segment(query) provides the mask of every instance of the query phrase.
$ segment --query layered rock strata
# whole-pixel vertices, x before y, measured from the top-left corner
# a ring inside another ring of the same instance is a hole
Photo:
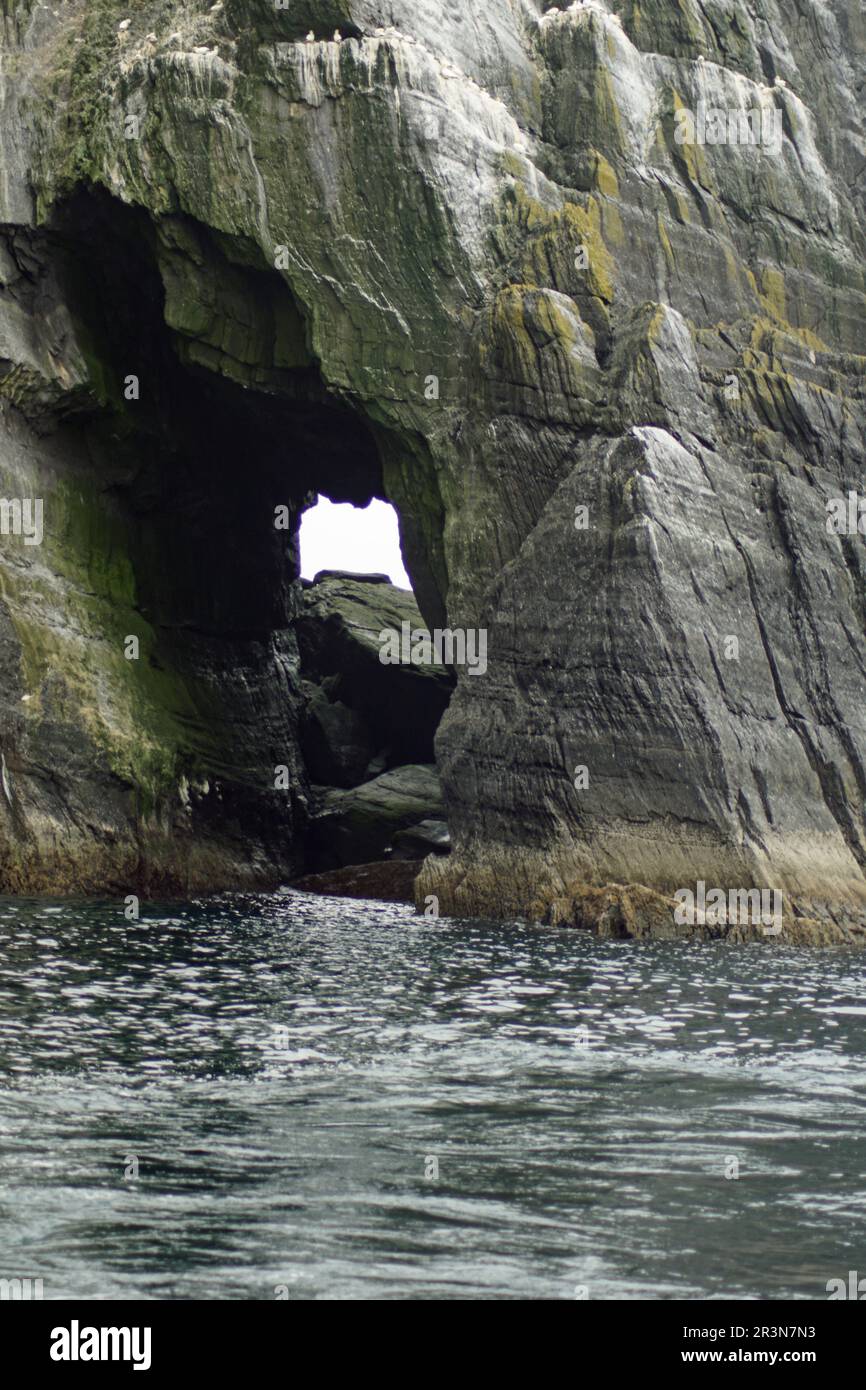
[[[486,672],[461,670],[435,746],[454,852],[426,867],[417,891],[447,911],[598,923],[587,894],[647,890],[668,910],[677,888],[766,886],[784,895],[786,932],[857,937],[866,903],[863,538],[856,526],[864,460],[864,24],[858,0],[614,0],[553,9],[523,0],[302,0],[282,12],[266,0],[27,3],[4,0],[0,94],[0,497],[45,500],[43,543],[0,537],[0,880],[7,891],[266,882],[299,870],[309,813],[292,529],[312,491],[355,502],[384,495],[399,509],[406,561],[426,624],[486,633]],[[853,493],[854,523],[826,524]],[[123,655],[128,635],[140,640],[138,662]],[[292,518],[287,532],[273,526],[281,504]]]

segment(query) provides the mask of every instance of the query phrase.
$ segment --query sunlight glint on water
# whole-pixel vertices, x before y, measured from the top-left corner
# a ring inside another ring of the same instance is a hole
[[[155,909],[140,924],[125,922],[121,906],[0,901],[0,1276],[43,1278],[45,1297],[272,1298],[282,1285],[292,1297],[573,1297],[585,1285],[590,1297],[825,1297],[826,1280],[866,1266],[864,963],[854,952],[753,946],[600,943],[572,931],[416,919],[408,908],[325,899],[285,892]],[[739,1161],[739,1179],[724,1176],[731,1157]],[[123,1177],[134,1157],[139,1178]]]

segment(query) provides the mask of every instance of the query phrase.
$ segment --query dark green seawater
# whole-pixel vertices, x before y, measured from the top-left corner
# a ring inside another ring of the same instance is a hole
[[[825,1298],[828,1279],[866,1270],[866,957],[852,951],[599,942],[570,931],[414,918],[410,909],[280,892],[145,909],[140,923],[125,922],[121,906],[0,900],[0,1277],[43,1278],[44,1298],[273,1299],[281,1287],[292,1298],[625,1298]]]

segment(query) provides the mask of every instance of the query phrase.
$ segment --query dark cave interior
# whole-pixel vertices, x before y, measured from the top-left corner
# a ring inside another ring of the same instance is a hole
[[[245,841],[256,839],[284,872],[301,871],[320,858],[321,835],[310,835],[328,784],[346,789],[407,764],[434,764],[434,733],[454,687],[451,672],[421,682],[415,670],[382,666],[346,634],[340,615],[311,618],[299,569],[297,534],[301,514],[318,492],[359,507],[384,494],[380,441],[361,413],[326,388],[311,352],[303,316],[284,280],[263,264],[254,248],[230,244],[181,216],[159,222],[95,189],[79,189],[59,207],[47,232],[60,288],[86,365],[86,383],[44,427],[77,437],[87,476],[78,478],[100,515],[93,527],[94,545],[121,548],[135,574],[130,631],[139,618],[153,635],[144,659],[169,678],[171,724],[180,729],[179,768],[192,781],[216,783],[220,800],[191,798],[196,826],[208,822],[242,854]],[[335,737],[359,745],[338,767],[321,751],[337,711],[343,724]],[[279,766],[287,767],[290,786],[263,811],[261,792]],[[289,516],[287,525],[274,525],[278,509]]]

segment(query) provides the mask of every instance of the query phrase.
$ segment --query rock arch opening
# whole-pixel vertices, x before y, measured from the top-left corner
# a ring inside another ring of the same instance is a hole
[[[411,590],[412,584],[404,564],[400,543],[398,514],[391,504],[375,497],[364,509],[345,503],[336,503],[324,495],[318,495],[312,505],[301,514],[298,538],[301,579],[313,580],[320,571],[340,569],[362,574],[383,574],[400,589]]]
[[[2,735],[6,780],[1,873],[6,889],[192,891],[274,881],[386,854],[397,834],[441,810],[432,740],[454,684],[449,671],[390,668],[378,661],[378,634],[391,623],[423,623],[411,592],[371,580],[301,581],[298,535],[301,517],[318,495],[358,507],[387,502],[382,465],[384,431],[323,381],[302,309],[257,249],[173,213],[155,220],[93,188],[81,188],[58,206],[46,231],[7,243],[19,273],[16,292],[37,302],[46,335],[32,352],[62,358],[60,384],[44,390],[48,372],[22,377],[14,402],[22,455],[39,440],[54,591],[48,595],[30,558],[14,591],[8,584],[0,602],[0,640],[26,658],[14,661],[21,718]]]

